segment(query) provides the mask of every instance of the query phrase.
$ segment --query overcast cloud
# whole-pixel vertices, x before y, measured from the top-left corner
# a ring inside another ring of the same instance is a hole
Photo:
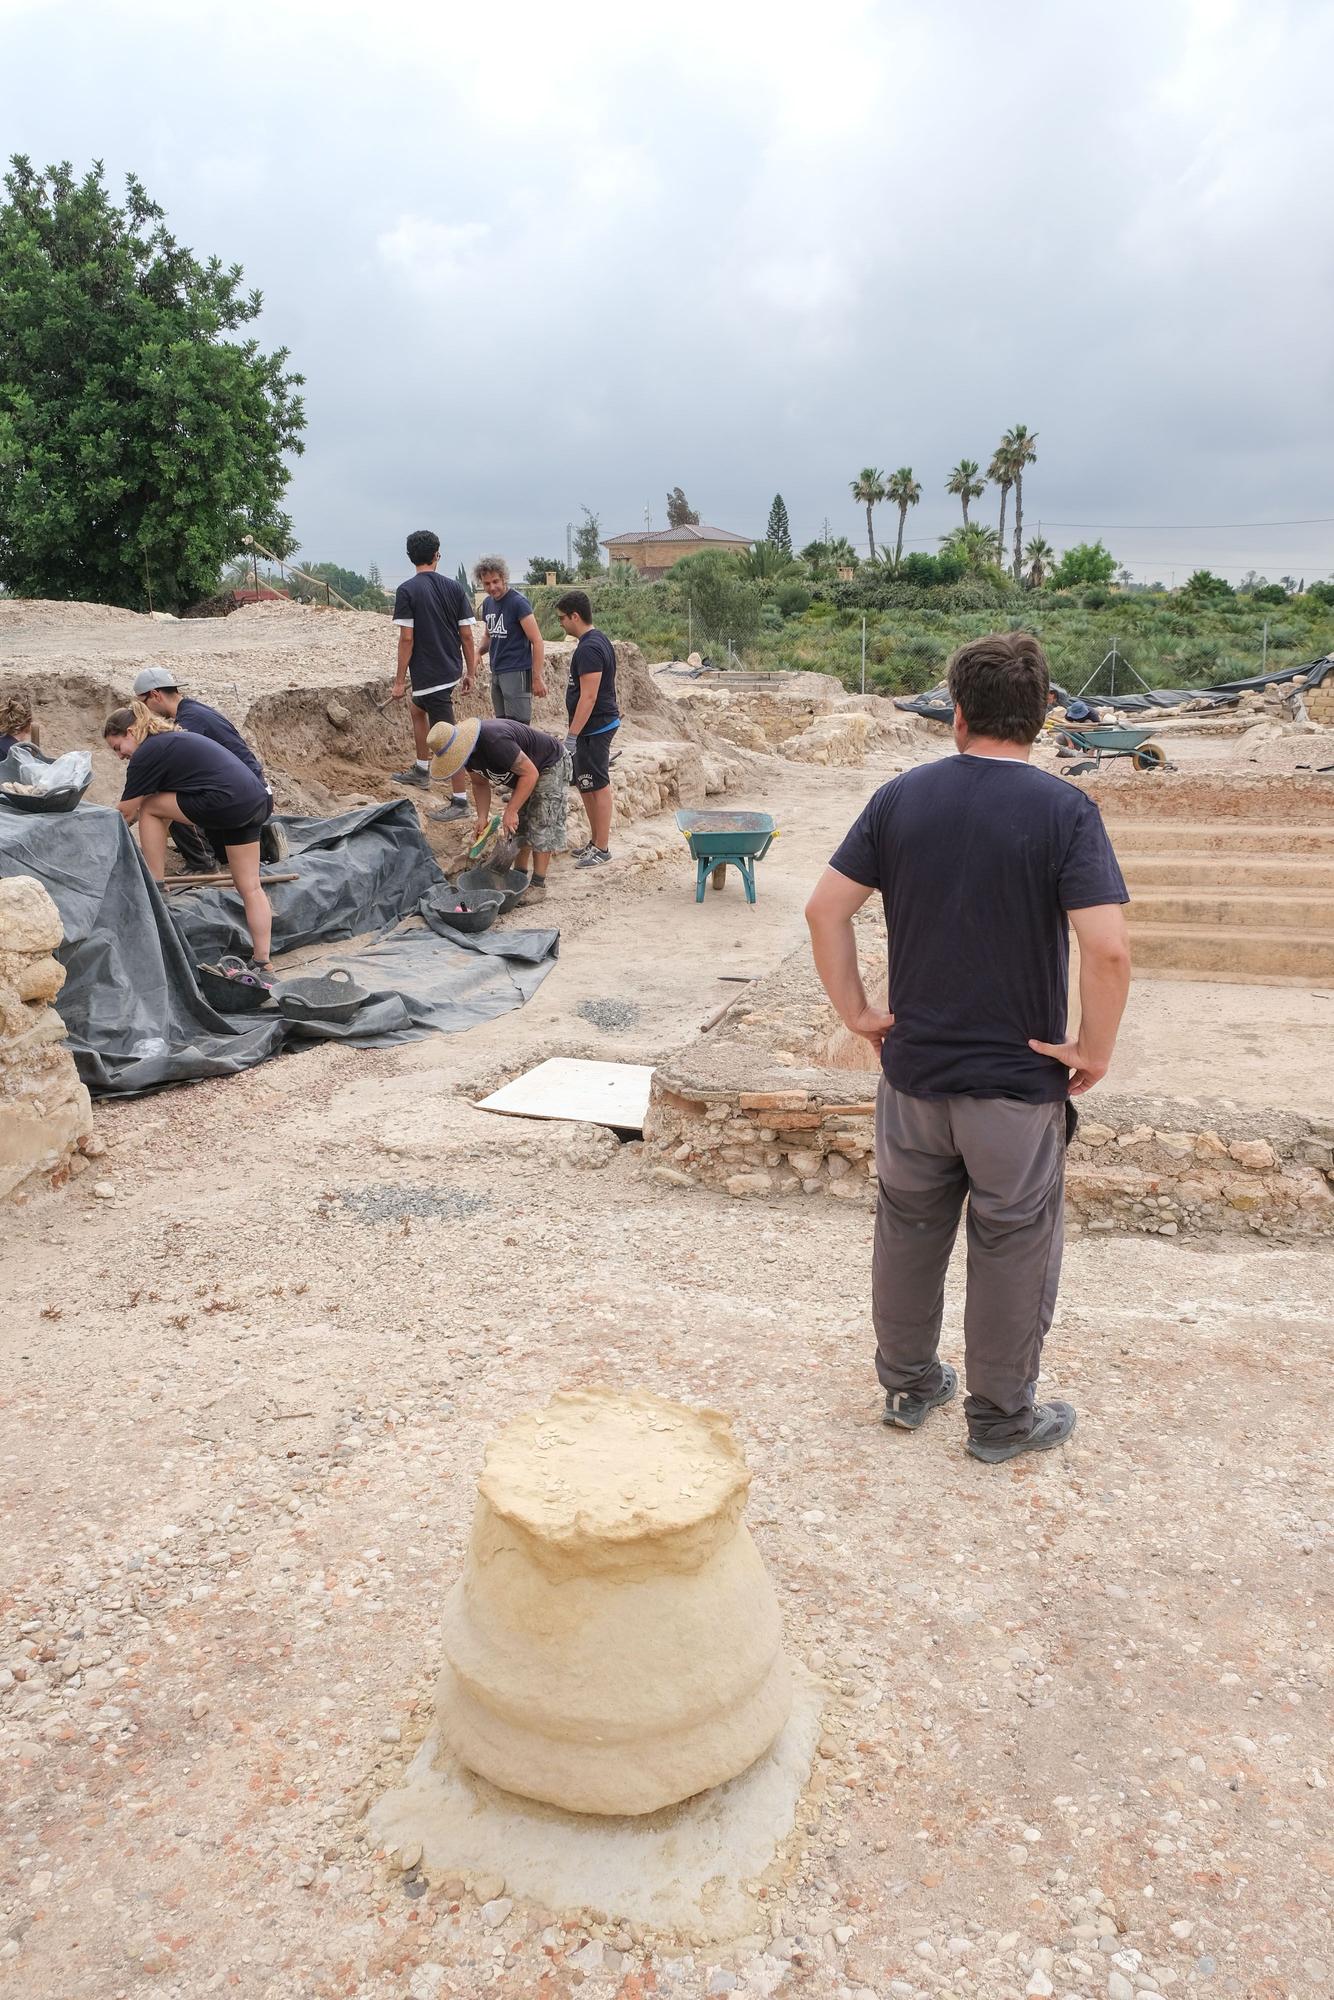
[[[862,464],[913,466],[926,495],[909,520],[910,543],[929,548],[958,515],[943,483],[960,455],[986,462],[1004,427],[1022,421],[1039,433],[1039,460],[1026,481],[1026,525],[1060,546],[1098,534],[1141,576],[1182,576],[1196,565],[1312,576],[1334,572],[1334,523],[1231,529],[1111,525],[1289,522],[1334,514],[1334,237],[1328,211],[1334,179],[1334,9],[1324,0],[821,0],[685,0],[639,9],[620,0],[500,1],[479,9],[297,0],[2,0],[4,150],[139,173],[192,247],[240,262],[267,301],[259,333],[306,374],[309,427],[288,499],[305,555],[401,575],[406,529],[436,526],[450,562],[496,547],[518,560],[560,550],[582,503],[612,532],[665,523],[664,490],[679,481],[707,522],[759,536],[779,488],[799,542],[830,528],[865,541],[847,484]]]

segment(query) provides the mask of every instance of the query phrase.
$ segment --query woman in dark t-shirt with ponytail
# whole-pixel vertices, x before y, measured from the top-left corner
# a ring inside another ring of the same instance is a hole
[[[188,732],[155,716],[139,701],[113,711],[104,724],[104,739],[128,767],[119,810],[129,825],[138,824],[141,852],[152,875],[159,884],[164,878],[168,833],[173,823],[198,827],[223,847],[228,868],[243,905],[251,937],[253,961],[260,972],[270,972],[272,910],[260,880],[260,835],[271,813],[271,798],[261,781],[234,754],[212,739]]]

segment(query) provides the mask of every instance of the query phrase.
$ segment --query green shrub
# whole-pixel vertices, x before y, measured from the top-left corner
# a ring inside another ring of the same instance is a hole
[[[779,584],[775,592],[775,606],[783,619],[804,614],[812,605],[812,594],[809,588],[799,581],[785,581]]]

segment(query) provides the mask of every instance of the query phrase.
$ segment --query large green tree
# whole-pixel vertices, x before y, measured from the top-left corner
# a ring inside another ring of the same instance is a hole
[[[579,577],[585,579],[595,576],[603,567],[601,559],[601,518],[584,505],[582,509],[583,519],[573,532],[573,549]]]
[[[1051,586],[1060,589],[1076,587],[1082,585],[1104,586],[1111,582],[1117,567],[1116,559],[1099,538],[1097,542],[1077,544],[1064,552],[1050,577]]]
[[[700,521],[699,513],[691,508],[682,488],[678,485],[667,494],[666,504],[669,529],[690,525],[698,525]]]
[[[260,315],[261,295],[242,290],[242,268],[201,261],[168,232],[162,211],[137,179],[128,176],[123,206],[110,198],[100,162],[78,181],[68,163],[37,173],[26,157],[13,156],[0,211],[0,581],[16,593],[177,610],[209,594],[246,533],[280,556],[292,547],[291,521],[279,506],[290,476],[284,454],[302,449],[303,407],[285,348],[267,354],[241,331]]]
[[[743,643],[753,637],[759,626],[762,599],[759,587],[744,577],[738,558],[720,551],[706,551],[673,564],[671,577],[691,606],[694,632],[716,643]]]
[[[790,526],[787,508],[781,493],[776,493],[771,506],[765,540],[780,549],[790,558],[793,552]]]

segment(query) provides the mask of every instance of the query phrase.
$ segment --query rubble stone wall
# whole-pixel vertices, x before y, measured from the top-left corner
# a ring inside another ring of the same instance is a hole
[[[44,1182],[58,1184],[68,1177],[79,1146],[92,1144],[92,1114],[88,1091],[78,1078],[72,1058],[62,1045],[66,1030],[53,1004],[65,980],[64,969],[51,954],[62,941],[62,927],[54,903],[40,884],[28,877],[0,878],[0,1199],[25,1194]]]

